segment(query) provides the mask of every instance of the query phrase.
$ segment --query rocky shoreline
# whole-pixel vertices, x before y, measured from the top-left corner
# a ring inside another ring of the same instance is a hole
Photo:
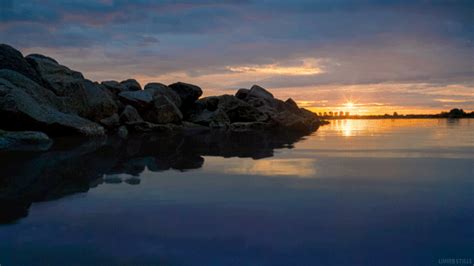
[[[235,95],[210,96],[202,98],[202,89],[195,85],[179,82],[173,84],[149,83],[143,87],[135,80],[93,82],[85,78],[80,72],[72,70],[49,57],[37,54],[32,54],[25,57],[16,48],[0,43],[0,149],[20,149],[30,146],[40,146],[43,150],[53,138],[64,136],[95,136],[117,135],[125,139],[129,134],[156,132],[170,134],[185,131],[225,131],[234,132],[265,131],[284,131],[308,134],[314,131],[323,123],[316,114],[298,106],[291,98],[285,101],[277,99],[268,91],[256,84],[249,89],[239,89]]]

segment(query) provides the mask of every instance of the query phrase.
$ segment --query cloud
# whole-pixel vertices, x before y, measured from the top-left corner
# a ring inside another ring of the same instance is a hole
[[[45,53],[97,80],[137,77],[144,82],[151,81],[171,82],[179,79],[197,83],[209,89],[223,89],[247,87],[255,83],[278,90],[299,90],[331,88],[337,94],[337,86],[347,88],[354,85],[359,89],[378,84],[413,84],[402,88],[412,91],[417,84],[430,84],[431,88],[437,87],[448,88],[453,84],[473,88],[474,66],[472,60],[474,35],[471,10],[474,6],[473,1],[404,1],[400,0],[382,1],[314,1],[310,0],[290,1],[219,1],[215,0],[193,1],[59,0],[3,1],[0,7],[0,40],[18,47],[25,53]],[[419,104],[442,106],[443,102],[429,100]],[[387,86],[375,87],[382,95]]]

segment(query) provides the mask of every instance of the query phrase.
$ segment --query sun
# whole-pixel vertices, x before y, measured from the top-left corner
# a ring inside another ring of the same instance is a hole
[[[354,108],[355,104],[353,103],[355,102],[349,101],[343,104],[343,105],[349,109],[350,109]]]

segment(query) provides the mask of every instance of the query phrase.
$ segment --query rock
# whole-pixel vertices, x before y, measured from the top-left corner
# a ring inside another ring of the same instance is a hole
[[[229,128],[231,123],[240,122],[263,122],[268,120],[268,116],[261,112],[259,110],[234,96],[228,95],[223,95],[221,96],[216,96],[208,97],[198,100],[195,105],[189,116],[189,121],[195,123],[216,128]]]
[[[182,124],[183,130],[189,133],[198,133],[207,132],[211,129],[209,127],[200,125],[198,124],[185,121],[183,121]]]
[[[145,133],[153,132],[170,133],[176,133],[180,131],[181,131],[181,127],[177,126],[178,125],[168,124],[165,125],[161,124],[156,124],[144,121],[142,122],[136,122],[128,123],[127,125],[127,129],[132,132]]]
[[[176,123],[174,124],[181,122],[183,116],[180,110],[175,106],[171,100],[167,97],[163,95],[157,95],[153,102],[153,106],[149,110],[144,113],[144,119],[150,122],[159,124]]]
[[[128,80],[121,81],[120,84],[124,86],[126,91],[137,91],[142,90],[141,85],[134,79],[126,79]]]
[[[288,131],[295,131],[308,133],[316,129],[321,123],[317,115],[303,108],[299,108],[295,101],[290,98],[284,102],[275,98],[270,92],[259,86],[255,85],[249,90],[242,89],[237,92],[236,96],[243,101],[269,117],[269,121],[267,123],[267,128],[281,129]],[[253,128],[249,125],[243,124],[237,124],[239,127],[233,126],[239,130],[248,127]],[[249,121],[240,121],[243,122],[251,122]]]
[[[230,130],[232,131],[239,132],[258,131],[267,129],[269,126],[269,124],[264,122],[235,122],[237,123],[232,123],[230,126]]]
[[[171,100],[176,107],[180,108],[182,103],[181,100],[180,96],[173,90],[169,87],[163,84],[159,83],[150,83],[146,85],[145,84],[144,90],[149,90],[153,91],[154,95],[161,95],[165,96],[170,100]]]
[[[230,125],[230,120],[223,110],[218,110],[212,111],[205,109],[201,111],[191,115],[189,118],[190,122],[205,126],[207,126],[211,128],[216,128],[225,129],[229,127]]]
[[[104,183],[109,184],[118,184],[122,183],[123,180],[120,177],[116,176],[106,176],[104,179]]]
[[[0,150],[38,150],[43,151],[48,150],[51,146],[53,142],[47,135],[41,132],[28,131],[12,132],[0,130]]]
[[[296,103],[292,98],[288,98],[284,103],[286,108],[284,108],[294,113],[299,114],[302,112]]]
[[[136,185],[140,184],[141,180],[139,178],[135,177],[133,177],[126,179],[125,182],[126,183],[130,185]]]
[[[102,85],[111,92],[116,95],[119,94],[119,93],[127,90],[126,86],[116,81],[112,81],[114,80],[110,81],[105,81],[101,82],[101,86]]]
[[[186,108],[195,102],[202,94],[202,89],[198,86],[181,82],[170,84],[169,87],[178,94],[181,99],[183,107]]]
[[[46,133],[51,136],[82,134],[83,135],[104,135],[104,128],[97,124],[73,114],[61,112],[65,107],[64,102],[53,94],[51,91],[40,86],[31,80],[19,73],[3,68],[0,72],[0,117],[2,117],[1,128],[9,130],[26,130],[41,131]]]
[[[126,139],[128,136],[128,131],[126,127],[127,126],[120,126],[117,131],[118,136],[123,139]]]
[[[133,106],[129,105],[127,105],[124,109],[120,116],[120,122],[124,124],[136,122],[142,122],[144,121],[142,117],[140,116],[138,112]]]
[[[278,113],[272,117],[273,121],[277,124],[274,126],[279,129],[295,131],[300,132],[311,132],[319,126],[318,120],[313,118],[309,118],[302,116],[297,115],[288,111]]]
[[[8,45],[4,44],[0,44],[0,69],[9,69],[17,72],[27,77],[38,84],[42,86],[42,81],[38,74],[35,70],[27,61],[19,51]]]
[[[181,112],[168,97],[163,94],[156,91],[156,89],[152,89],[138,91],[124,92],[119,94],[119,98],[125,103],[129,104],[136,108],[143,118],[147,121],[154,123],[162,124],[171,123],[179,123],[183,117]]]
[[[55,95],[62,97],[68,107],[68,111],[76,114],[82,117],[97,121],[110,116],[117,112],[118,107],[114,101],[103,87],[84,78],[80,72],[74,71],[64,66],[59,64],[51,58],[35,54],[25,57],[39,74],[45,86],[53,91]]]
[[[246,99],[248,96],[250,91],[249,89],[241,88],[243,89],[239,89],[235,95],[238,98],[242,100]]]
[[[119,126],[120,124],[120,119],[118,115],[119,114],[113,114],[112,116],[105,118],[101,120],[100,119],[100,124],[107,128],[115,128]]]
[[[153,91],[147,90],[142,90],[138,91],[126,91],[119,94],[119,98],[123,103],[128,104],[134,107],[138,110],[145,110],[151,107],[153,103],[154,94]]]
[[[257,85],[253,85],[249,91],[248,93],[248,97],[253,97],[265,99],[269,100],[273,100],[274,98],[274,96],[269,92],[263,88]]]

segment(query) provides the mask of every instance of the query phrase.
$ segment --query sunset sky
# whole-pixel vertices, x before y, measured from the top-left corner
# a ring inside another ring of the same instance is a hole
[[[316,111],[348,111],[359,114],[407,113],[435,113],[457,107],[470,111],[474,109],[474,1],[345,1],[341,0],[267,1],[145,1],[92,1],[82,0],[28,1],[0,0],[0,42],[10,44],[26,54],[40,53],[53,57],[63,64],[81,72],[88,78],[96,81],[135,78],[143,85],[152,81],[167,83],[178,81],[194,83],[202,87],[206,95],[233,93],[238,88],[259,84],[281,98],[292,97],[301,105]]]

